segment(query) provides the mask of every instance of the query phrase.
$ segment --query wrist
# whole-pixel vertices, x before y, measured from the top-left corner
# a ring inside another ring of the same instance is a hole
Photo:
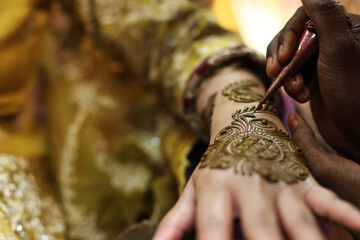
[[[224,90],[237,83],[244,84],[252,87],[259,99],[265,93],[265,89],[259,78],[251,72],[245,69],[231,69],[233,70],[222,71],[215,74],[208,79],[198,95],[196,103],[196,110],[198,118],[202,131],[208,136],[209,136],[211,132],[213,116],[215,111],[217,112],[216,117],[218,123],[216,125],[220,127],[227,123],[226,119],[231,120],[231,114],[240,107],[246,105],[231,101],[227,96],[223,96]]]
[[[221,72],[210,77],[200,92],[197,98],[196,105],[197,114],[201,114],[202,110],[206,107],[209,98],[214,94],[221,95],[223,90],[228,86],[233,83],[241,81],[249,80],[250,79],[256,81],[257,86],[251,88],[259,94],[264,96],[265,92],[265,88],[263,84],[259,78],[255,74],[245,69],[236,69],[229,71]],[[233,102],[224,100],[218,103],[220,105],[226,105]],[[233,104],[234,106],[239,104]]]
[[[207,80],[206,84],[198,96],[197,101],[197,114],[202,124],[207,126],[203,127],[210,136],[210,142],[213,142],[216,135],[222,128],[230,124],[232,120],[232,114],[238,110],[247,107],[254,107],[265,93],[265,87],[261,79],[251,72],[244,69],[234,69],[234,70],[218,73]],[[256,114],[256,116],[267,118],[275,123],[281,129],[285,131],[285,128],[281,122],[280,119],[271,114],[261,112]]]
[[[210,145],[214,140],[217,134],[224,128],[232,123],[233,119],[232,117],[234,113],[247,107],[252,108],[253,108],[257,105],[255,104],[251,105],[242,107],[238,106],[239,107],[227,106],[219,107],[218,111],[214,111],[212,122],[210,129]],[[287,131],[285,127],[278,116],[275,115],[271,112],[263,111],[265,112],[257,112],[253,115],[258,118],[265,119],[271,121],[277,128],[285,133],[287,133]],[[252,112],[254,111],[249,111]]]

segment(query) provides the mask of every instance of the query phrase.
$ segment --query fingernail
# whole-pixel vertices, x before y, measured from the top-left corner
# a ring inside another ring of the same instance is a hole
[[[295,78],[294,76],[291,80],[291,89],[288,90],[293,91],[294,88],[297,82],[296,76]]]
[[[304,86],[303,90],[299,93],[295,95],[296,99],[300,102],[304,103],[305,102],[309,99],[310,94],[310,90],[305,86]]]
[[[297,101],[301,103],[304,103],[305,101],[306,96],[304,96],[306,95],[302,92],[295,94],[295,96],[294,96]]]
[[[284,48],[282,44],[279,46],[279,48],[278,53],[280,59],[282,57],[283,51]]]
[[[273,58],[272,57],[268,57],[267,62],[266,68],[268,68],[266,69],[270,68],[273,62]]]
[[[310,96],[310,92],[309,88],[305,85],[303,91],[304,91],[304,95],[306,98]]]
[[[309,97],[310,92],[308,88],[306,87],[304,87],[303,91],[301,93],[297,94],[297,99],[302,102],[306,102]]]
[[[290,115],[289,113],[288,120],[288,125],[290,130],[293,131],[293,130],[298,124],[298,120],[296,114],[292,113]]]

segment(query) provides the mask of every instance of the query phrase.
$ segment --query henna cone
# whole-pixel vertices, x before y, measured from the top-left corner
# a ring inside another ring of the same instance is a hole
[[[293,57],[289,63],[284,67],[268,89],[264,97],[263,97],[254,111],[255,113],[262,105],[262,104],[272,96],[278,88],[280,88],[285,81],[290,78],[294,76],[300,69],[306,63],[316,54],[319,48],[318,40],[316,34],[314,26],[310,19],[305,25],[305,30],[299,41],[298,47]]]

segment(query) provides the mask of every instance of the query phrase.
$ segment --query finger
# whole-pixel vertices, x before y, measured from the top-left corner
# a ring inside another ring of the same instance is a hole
[[[349,16],[351,20],[352,24],[351,31],[352,32],[354,37],[359,41],[360,41],[360,15],[358,14],[354,14],[350,13]]]
[[[270,43],[268,46],[267,51],[267,60],[266,71],[268,76],[271,77],[275,77],[280,71],[282,67],[278,59],[278,36],[280,35],[277,35]]]
[[[310,90],[308,86],[306,85],[304,85],[301,92],[296,94],[295,93],[294,99],[300,103],[304,103],[310,100],[311,96]]]
[[[291,135],[301,149],[316,148],[317,148],[321,149],[316,140],[314,132],[306,121],[300,116],[296,114],[290,114],[288,118],[288,124],[291,131]]]
[[[350,18],[352,26],[351,24],[351,28],[358,28],[360,25],[360,15],[358,14],[352,13],[348,13],[348,17]]]
[[[287,232],[291,239],[298,240],[319,240],[324,238],[321,232],[313,215],[312,214],[300,198],[296,196],[292,191],[287,189],[282,191],[279,196],[277,201],[277,205],[281,219],[282,224]]]
[[[246,191],[242,191],[243,194],[236,196],[236,201],[240,207],[240,216],[243,233],[246,239],[262,240],[263,239],[273,240],[274,239],[282,239],[282,237],[277,220],[275,208],[272,202],[269,198],[269,194],[265,194],[264,191],[265,191],[264,187],[257,183],[258,184],[252,184],[252,187]],[[264,181],[260,178],[259,176],[259,181]]]
[[[297,46],[298,38],[294,31],[290,29],[289,29],[282,31],[279,36],[279,38],[278,59],[279,63],[284,65],[290,61],[295,52]]]
[[[292,57],[296,49],[298,41],[300,38],[304,29],[305,24],[308,20],[309,19],[306,14],[303,8],[301,6],[296,12],[292,18],[288,21],[279,35],[279,41],[278,43],[279,47],[278,58],[279,56],[279,61],[281,64],[285,64],[289,62],[289,61]]]
[[[274,77],[280,72],[282,65],[288,62],[291,58],[297,46],[297,42],[300,38],[302,33],[304,29],[304,26],[308,18],[303,8],[301,6],[296,12],[293,17],[289,20],[285,26],[278,35],[275,36],[268,46],[267,51],[267,73],[269,77]]]
[[[229,240],[232,238],[233,228],[232,201],[231,196],[228,191],[224,189],[208,186],[203,187],[203,184],[202,187],[197,189],[197,198],[196,221],[197,239],[202,240],[216,240],[220,239]]]
[[[301,150],[304,156],[307,161],[309,168],[314,177],[320,181],[325,178],[329,178],[332,166],[328,163],[332,155],[325,151],[318,143],[315,136],[314,132],[305,120],[301,116],[294,114],[290,114],[288,118],[288,125],[291,132],[291,136]]]
[[[305,85],[303,77],[300,73],[298,73],[292,78],[288,80],[284,83],[284,88],[288,95],[298,102],[302,102],[306,101],[310,98],[309,90],[306,90],[304,89],[308,87]]]
[[[327,160],[331,155],[325,151],[318,143],[315,136],[314,132],[304,119],[300,116],[295,114],[290,114],[288,118],[288,125],[291,132],[292,139],[294,140],[303,152],[304,156],[307,160],[309,165],[312,172],[315,176],[319,176],[323,171]]]
[[[194,223],[195,215],[195,196],[194,183],[191,177],[182,194],[177,202],[173,208],[171,209],[160,223],[158,227],[154,236],[153,240],[178,240],[182,238],[186,233],[190,231]]]
[[[323,180],[327,178],[333,174],[332,178],[337,179],[341,179],[345,172],[336,172],[342,169],[346,170],[348,165],[350,161],[343,161],[345,160],[333,154],[326,152],[319,144],[316,139],[315,135],[313,131],[306,121],[300,116],[296,114],[290,114],[288,118],[288,125],[291,132],[291,136],[301,150],[304,156],[307,161],[311,171],[314,176],[318,179]],[[350,165],[354,168],[355,162]],[[346,179],[342,179],[341,183],[342,182]],[[342,167],[338,168],[340,164]],[[358,169],[357,167],[354,169]]]
[[[332,192],[320,186],[314,186],[308,190],[305,200],[306,202],[311,209],[320,216],[330,219],[344,225],[350,229],[360,233],[360,211],[351,204],[340,199]]]
[[[302,117],[294,114],[290,114],[288,120],[289,127],[292,133],[292,137],[302,151],[310,169],[315,178],[323,185],[335,191],[343,198],[350,201],[355,205],[360,207],[360,195],[354,192],[353,189],[357,188],[360,184],[360,165],[352,161],[327,152],[319,145],[311,128]]]
[[[350,36],[351,35],[347,20],[344,13],[342,9],[335,0],[302,0],[303,5],[306,12],[313,22],[315,26],[319,39],[320,43],[320,47],[325,44],[327,50],[327,47],[337,46],[338,44],[343,42],[342,37]]]

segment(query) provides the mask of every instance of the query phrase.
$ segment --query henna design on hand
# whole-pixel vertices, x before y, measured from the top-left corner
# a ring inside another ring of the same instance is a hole
[[[295,183],[301,180],[305,180],[309,174],[305,161],[300,150],[285,132],[280,129],[270,120],[258,117],[253,113],[255,106],[251,108],[247,107],[234,113],[232,116],[234,120],[230,126],[226,127],[219,132],[216,137],[213,144],[211,144],[201,158],[200,168],[223,169],[234,168],[235,173],[241,173],[244,175],[250,175],[255,172],[271,182],[283,181],[287,183]],[[277,115],[277,110],[270,105],[265,104],[257,111],[259,112]]]
[[[254,91],[251,87],[257,87],[261,86],[259,80],[255,79],[248,79],[250,80],[245,80],[236,82],[231,84],[225,88],[222,93],[224,97],[225,96],[226,96],[231,100],[242,103],[248,103],[260,101],[262,98],[262,96]]]

